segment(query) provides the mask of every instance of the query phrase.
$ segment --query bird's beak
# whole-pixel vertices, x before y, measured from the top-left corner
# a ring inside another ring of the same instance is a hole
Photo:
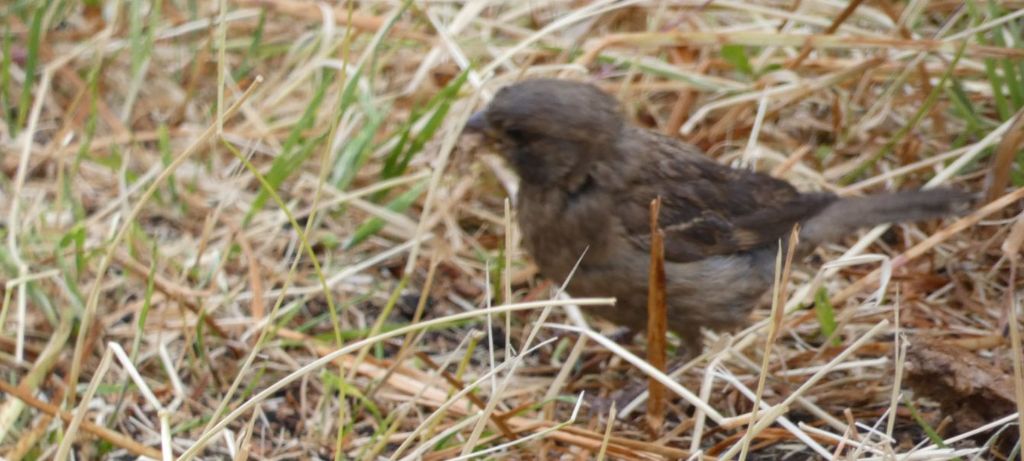
[[[470,133],[485,134],[488,128],[488,124],[485,115],[485,110],[480,110],[473,114],[468,120],[463,130],[463,133]]]

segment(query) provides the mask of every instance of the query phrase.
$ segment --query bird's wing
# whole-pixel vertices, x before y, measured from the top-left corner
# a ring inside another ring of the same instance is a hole
[[[787,182],[762,174],[721,165],[693,152],[679,152],[685,145],[667,138],[660,138],[661,155],[651,155],[651,161],[638,166],[643,170],[625,190],[621,219],[634,244],[649,252],[650,243],[649,210],[650,202],[659,195],[662,199],[659,223],[665,234],[664,243],[666,260],[673,262],[690,262],[717,255],[736,253],[774,244],[789,233],[795,224],[815,215],[836,199],[832,194],[802,194]]]

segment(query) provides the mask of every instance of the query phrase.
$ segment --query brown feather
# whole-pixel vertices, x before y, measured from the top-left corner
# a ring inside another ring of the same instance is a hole
[[[861,227],[892,221],[927,219],[963,211],[971,197],[956,191],[920,191],[841,199],[829,193],[802,193],[784,181],[760,173],[730,168],[706,158],[697,148],[650,131],[628,126],[615,100],[592,85],[539,78],[503,88],[482,114],[473,117],[472,129],[484,132],[522,179],[518,200],[518,220],[526,247],[545,276],[561,281],[567,277],[578,260],[580,264],[567,288],[575,296],[616,296],[618,305],[590,312],[638,330],[646,326],[647,280],[650,241],[648,205],[656,196],[663,198],[659,222],[665,233],[665,266],[669,327],[693,345],[701,327],[720,329],[742,325],[751,307],[772,285],[778,244],[798,222],[801,226],[801,251],[841,237]]]

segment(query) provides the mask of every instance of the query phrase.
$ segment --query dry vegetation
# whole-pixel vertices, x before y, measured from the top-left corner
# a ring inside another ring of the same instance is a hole
[[[675,1],[379,1],[330,4],[290,0],[191,0],[57,1],[8,0],[0,17],[0,281],[0,456],[9,459],[161,459],[450,459],[462,457],[573,459],[748,458],[999,459],[1018,455],[1017,430],[1022,390],[1017,314],[1010,308],[1023,229],[1020,219],[1020,139],[1024,130],[1024,5],[1018,1]],[[646,382],[643,338],[620,345],[596,333],[615,329],[577,314],[607,301],[566,299],[535,273],[519,248],[504,199],[516,184],[505,167],[458,136],[462,122],[500,86],[532,74],[594,81],[620,97],[634,121],[694,142],[720,161],[769,171],[806,189],[827,189],[846,194],[947,184],[987,196],[978,211],[960,219],[875,229],[817,252],[810,264],[795,266],[774,309],[759,307],[746,331],[705,338],[706,352],[668,380],[668,402],[649,420],[641,401],[625,409],[621,391]]]

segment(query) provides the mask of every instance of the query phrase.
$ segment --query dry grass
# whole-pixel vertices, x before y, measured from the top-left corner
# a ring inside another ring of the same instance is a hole
[[[451,459],[462,457],[573,459],[747,458],[993,459],[1020,456],[1016,436],[1022,381],[1014,286],[1022,237],[1020,129],[1024,104],[1024,11],[1020,1],[962,2],[688,1],[370,2],[331,4],[287,0],[23,1],[4,6],[0,66],[0,291],[0,457],[8,459],[118,459],[137,455],[168,459]],[[877,228],[816,253],[828,265],[797,266],[781,280],[774,311],[762,305],[745,331],[705,338],[706,352],[668,378],[645,362],[642,341],[625,347],[596,332],[610,329],[578,314],[611,300],[571,300],[537,276],[519,247],[505,195],[516,190],[510,171],[457,136],[466,118],[503,84],[536,74],[593,81],[617,95],[637,122],[691,141],[722,162],[770,171],[802,187],[850,193],[948,184],[978,192],[993,200],[961,220]],[[934,343],[991,365],[990,383],[938,397],[913,387],[912,347]],[[648,378],[662,382],[669,395],[656,433],[646,423],[641,399],[604,413],[594,404]],[[951,404],[1004,393],[1008,385],[1010,408],[969,422]]]

